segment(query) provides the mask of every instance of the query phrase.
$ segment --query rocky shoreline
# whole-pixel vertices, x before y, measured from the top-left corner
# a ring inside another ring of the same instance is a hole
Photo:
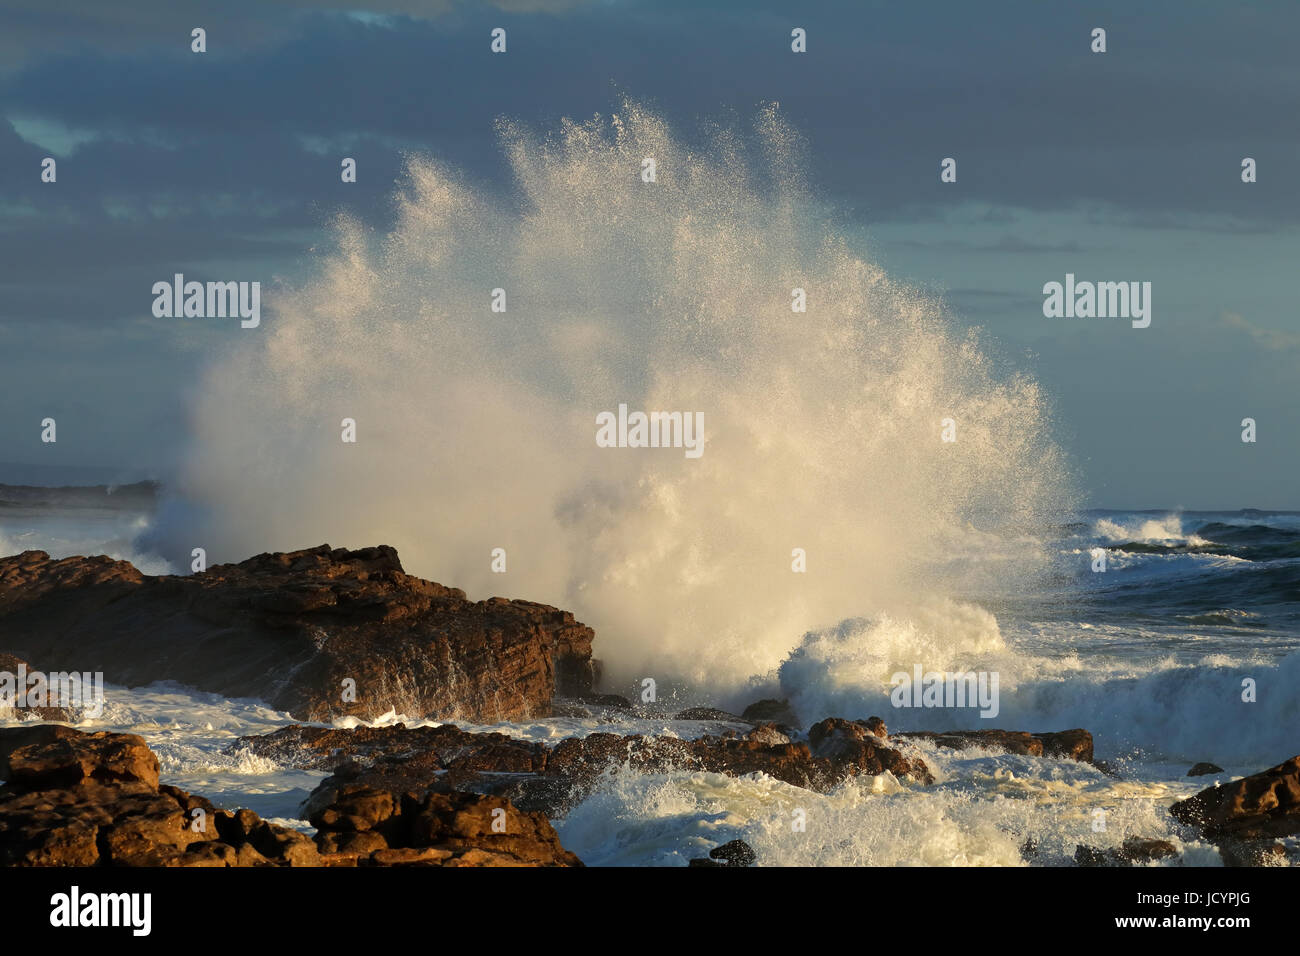
[[[405,574],[395,549],[383,546],[352,551],[321,546],[301,551],[260,555],[234,565],[216,565],[189,576],[146,576],[129,563],[104,556],[55,560],[38,550],[0,559],[0,648],[50,671],[102,671],[110,682],[133,687],[167,679],[230,697],[258,697],[302,720],[328,720],[339,717],[378,718],[390,710],[424,718],[490,722],[549,716],[554,696],[590,694],[597,675],[591,655],[592,630],[564,611],[534,602],[495,598],[471,603],[462,591]]]
[[[1086,730],[889,732],[883,720],[827,717],[803,729],[784,701],[760,700],[740,714],[695,707],[664,721],[716,721],[732,728],[696,736],[590,733],[547,744],[455,726],[318,726],[339,716],[373,719],[393,710],[433,721],[495,722],[629,706],[621,697],[596,695],[600,665],[592,658],[592,630],[553,606],[500,598],[470,603],[463,592],[405,574],[393,548],[337,549],[322,547],[284,554],[268,554],[187,577],[143,575],[128,563],[100,557],[53,560],[37,551],[0,559],[0,669],[30,662],[48,669],[104,670],[110,682],[131,686],[167,679],[223,694],[260,697],[304,722],[233,742],[227,753],[267,758],[282,766],[328,772],[300,808],[314,835],[266,821],[248,809],[221,809],[203,797],[160,782],[158,759],[139,735],[84,731],[51,722],[76,720],[73,712],[36,706],[22,711],[23,725],[0,730],[0,865],[17,866],[581,866],[550,824],[595,790],[610,769],[703,771],[737,777],[757,773],[822,794],[854,777],[887,774],[917,789],[935,784],[923,748],[971,749],[1094,764],[1093,736]],[[1282,839],[1300,834],[1300,760],[1300,755],[1259,773],[1210,787],[1168,809],[1182,831],[1216,845],[1226,865],[1268,865],[1287,856]],[[1072,862],[1080,866],[1135,865],[1178,857],[1170,841],[1131,837],[1115,849],[1078,845]],[[691,866],[748,866],[756,856],[742,841],[731,841]],[[1021,856],[1038,863],[1036,847],[1027,842]],[[1211,764],[1198,764],[1189,775],[1216,772]]]
[[[159,782],[157,758],[138,735],[84,732],[52,723],[26,728],[0,729],[0,864],[10,866],[280,867],[437,865],[442,866],[581,866],[580,860],[562,848],[552,826],[543,815],[516,810],[507,800],[470,793],[433,794],[422,800],[386,800],[350,794],[320,811],[316,837],[262,820],[250,810],[222,811],[205,798]]]

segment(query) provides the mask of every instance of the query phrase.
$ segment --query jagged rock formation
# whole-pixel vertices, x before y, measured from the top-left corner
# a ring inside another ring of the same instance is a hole
[[[432,794],[419,801],[369,788],[346,788],[313,815],[316,837],[263,821],[252,810],[220,811],[207,799],[158,782],[159,762],[140,737],[130,734],[81,732],[68,727],[46,724],[0,731],[0,866],[357,866],[424,865],[457,866],[540,865],[581,866],[579,859],[563,848],[546,817],[517,810],[505,799],[473,793]]]
[[[158,761],[139,736],[104,732],[87,734],[61,725],[46,724],[0,731],[0,832],[0,866],[311,866],[322,864],[312,839],[301,833],[268,823],[247,809],[233,813],[217,810],[208,800],[158,782]]]
[[[304,814],[310,819],[350,790],[359,787],[423,797],[427,794],[460,790],[508,797],[515,806],[556,816],[592,788],[607,768],[625,765],[644,772],[689,769],[736,775],[761,772],[796,786],[825,791],[848,777],[886,772],[927,784],[933,779],[923,761],[886,746],[881,738],[854,722],[831,719],[817,724],[809,742],[794,742],[775,724],[760,725],[742,736],[732,732],[686,740],[671,737],[601,733],[568,738],[551,747],[498,734],[471,733],[447,724],[434,728],[392,727],[344,729],[292,726],[267,735],[240,738],[231,750],[244,750],[297,767],[335,770],[309,798]]]
[[[471,603],[462,591],[405,574],[394,548],[382,546],[352,551],[322,546],[297,552],[264,554],[234,565],[217,565],[192,576],[145,576],[129,563],[102,556],[53,560],[44,552],[30,551],[0,560],[0,646],[48,670],[103,671],[106,682],[134,686],[167,679],[233,697],[259,697],[301,719],[320,720],[348,714],[372,719],[394,709],[406,715],[491,722],[549,715],[553,695],[590,695],[594,674],[591,652],[592,631],[565,611],[532,602],[497,598]]]

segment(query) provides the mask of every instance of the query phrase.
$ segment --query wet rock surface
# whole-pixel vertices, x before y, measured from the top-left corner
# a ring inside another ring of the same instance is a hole
[[[1274,838],[1300,834],[1300,756],[1296,756],[1276,766],[1229,783],[1210,787],[1187,799],[1175,803],[1170,809],[1171,815],[1181,823],[1197,828],[1209,839],[1215,842],[1267,841]]]
[[[316,840],[329,865],[388,866],[582,866],[580,859],[562,847],[554,828],[543,814],[518,810],[505,798],[466,792],[428,793],[421,796],[354,783],[334,787],[331,800],[312,809],[309,821],[318,828]]]
[[[894,734],[894,739],[926,739],[940,746],[960,750],[975,747],[1003,750],[1010,753],[1039,757],[1065,758],[1092,763],[1094,756],[1092,735],[1082,728],[1056,732],[1036,733],[990,729],[979,731],[911,732]]]
[[[250,810],[223,811],[204,798],[158,782],[159,761],[139,736],[106,732],[84,733],[64,726],[47,724],[0,731],[0,866],[219,866],[424,866],[582,865],[576,856],[564,849],[546,817],[518,810],[505,799],[473,793],[438,793],[416,798],[363,785],[342,785],[310,812],[311,823],[319,828],[316,837],[266,821]]]
[[[134,686],[167,679],[232,697],[258,697],[300,719],[321,720],[348,715],[375,719],[390,710],[417,716],[491,722],[549,715],[555,694],[590,695],[596,667],[591,658],[592,630],[564,611],[534,602],[496,598],[471,603],[462,591],[405,574],[395,549],[382,546],[351,551],[323,546],[301,551],[260,555],[237,564],[216,565],[191,576],[145,576],[129,563],[102,556],[56,560],[38,550],[0,559],[0,628],[4,649],[53,670],[103,671],[107,682]]]
[[[158,761],[140,737],[131,734],[85,733],[64,726],[47,724],[0,730],[0,833],[0,866],[312,866],[321,864],[314,842],[304,834],[268,823],[249,810],[219,811],[206,799],[158,782]]]
[[[794,741],[777,725],[765,723],[744,734],[706,735],[688,740],[662,736],[598,733],[565,739],[553,746],[514,739],[498,733],[473,733],[448,725],[432,728],[385,727],[342,730],[294,726],[266,735],[241,738],[230,750],[254,753],[297,767],[335,770],[308,799],[309,814],[329,803],[346,788],[363,786],[418,796],[455,790],[508,797],[518,808],[556,815],[590,791],[608,769],[625,766],[645,773],[679,769],[705,771],[738,776],[759,772],[802,788],[825,791],[851,776],[889,773],[921,783],[933,781],[925,762],[889,747],[862,723],[832,719],[818,723],[808,742]]]

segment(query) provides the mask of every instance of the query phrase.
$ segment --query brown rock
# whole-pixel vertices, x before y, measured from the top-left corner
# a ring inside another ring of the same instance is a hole
[[[412,865],[439,866],[454,855],[452,851],[433,847],[407,847],[405,848],[386,848],[371,853],[368,861],[372,865],[391,866],[408,866]]]
[[[865,723],[865,726],[874,734],[879,737],[884,738],[888,738],[888,732],[885,722],[880,718],[876,716],[870,716]]]
[[[108,680],[130,686],[168,679],[229,696],[257,696],[304,719],[322,720],[347,714],[374,719],[391,709],[422,717],[460,717],[481,722],[547,715],[555,694],[590,694],[595,671],[591,658],[592,631],[563,610],[531,602],[497,598],[471,603],[461,591],[405,574],[394,549],[384,546],[351,551],[323,546],[302,551],[260,555],[235,565],[218,565],[193,576],[144,576],[130,564],[102,556],[53,560],[38,550],[0,559],[0,632],[10,636],[8,649],[48,668],[102,671]],[[356,681],[356,701],[342,700],[343,681]]]
[[[380,833],[373,831],[329,831],[318,836],[318,846],[322,854],[349,854],[367,856],[378,850],[388,849],[388,843]]]
[[[61,725],[48,724],[31,727],[0,729],[0,780],[10,781],[14,787],[30,790],[71,787],[93,780],[99,782],[137,782],[156,789],[158,785],[158,761],[142,739],[135,735],[102,732],[86,734]]]
[[[1237,840],[1267,839],[1300,833],[1300,755],[1272,768],[1224,785],[1216,785],[1171,806],[1170,812],[1179,822],[1198,827],[1210,839],[1231,838]]]
[[[751,704],[744,709],[741,716],[745,720],[757,723],[773,723],[797,729],[802,727],[797,716],[791,708],[787,700],[767,699],[762,699]]]
[[[744,735],[744,739],[768,746],[787,745],[791,743],[790,737],[779,729],[778,725],[774,723],[768,723],[757,726],[751,731]]]
[[[491,770],[516,773],[539,772],[544,765],[547,748],[542,744],[519,740],[500,733],[471,733],[449,724],[433,727],[408,728],[400,723],[391,726],[342,729],[292,725],[270,734],[239,738],[226,752],[234,754],[246,752],[304,769],[334,769],[349,760],[368,766],[378,763],[406,764],[416,760],[424,770]]]
[[[899,777],[910,777],[929,784],[933,779],[924,763],[917,757],[907,758],[899,751],[883,746],[873,726],[867,721],[849,721],[842,718],[827,718],[809,728],[809,739],[814,757],[828,760],[844,770],[844,775],[864,773],[873,775],[888,771]]]
[[[1077,845],[1074,860],[1078,866],[1125,866],[1178,856],[1176,848],[1170,841],[1137,837],[1128,837],[1119,849],[1101,849],[1084,845]]]
[[[0,766],[7,781],[0,789],[0,865],[39,866],[244,866],[253,865],[308,866],[321,864],[315,843],[304,834],[267,823],[247,809],[232,813],[214,810],[210,801],[157,782],[158,762],[138,736],[112,733],[84,733],[57,724],[0,730]]]
[[[709,854],[710,858],[721,861],[726,865],[736,867],[746,867],[754,865],[756,861],[756,855],[751,847],[742,840],[735,839],[712,849]]]
[[[347,785],[335,791],[333,801],[309,817],[309,822],[318,829],[364,831],[373,829],[391,817],[396,809],[393,794],[388,791],[360,785]]]
[[[1093,737],[1087,730],[1079,728],[1057,732],[1037,733],[1032,735],[1043,743],[1044,756],[1049,757],[1072,759],[1081,762],[1090,763],[1094,762]]]
[[[896,733],[893,738],[929,739],[939,746],[960,750],[975,747],[1000,750],[1029,756],[1066,758],[1089,763],[1093,761],[1093,741],[1090,733],[1082,729],[1045,733],[1034,733],[992,729],[980,731],[912,732]]]
[[[377,791],[342,787],[338,806],[328,805],[314,811],[313,822],[318,828],[316,843],[332,865],[342,856],[353,855],[361,865],[518,866],[582,866],[577,857],[563,848],[551,824],[543,814],[519,810],[504,798],[474,793],[383,793],[383,799],[374,799]],[[371,810],[387,808],[387,816],[369,821],[365,830],[352,830],[351,814],[360,797]]]
[[[678,713],[672,719],[677,720],[710,721],[727,722],[748,723],[751,722],[737,715],[711,707],[692,707]]]
[[[1123,843],[1120,849],[1116,853],[1117,857],[1124,862],[1137,863],[1161,859],[1177,857],[1177,850],[1173,843],[1165,840],[1136,837],[1128,837]]]
[[[774,725],[758,726],[744,736],[704,736],[694,739],[599,733],[563,740],[553,748],[492,734],[475,734],[452,727],[337,730],[291,727],[266,736],[242,738],[234,747],[298,766],[335,766],[335,773],[321,782],[304,805],[304,815],[315,826],[334,831],[382,828],[389,811],[382,794],[406,794],[418,798],[456,791],[508,798],[518,809],[556,815],[595,786],[604,770],[622,764],[647,773],[683,768],[740,776],[758,771],[797,786],[824,791],[851,775],[889,772],[926,783],[933,780],[923,761],[887,747],[864,723],[832,719],[814,727],[814,748],[791,739]]]

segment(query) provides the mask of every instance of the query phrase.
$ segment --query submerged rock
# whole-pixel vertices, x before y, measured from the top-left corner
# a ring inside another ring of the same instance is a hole
[[[1223,768],[1213,763],[1207,762],[1198,762],[1191,768],[1187,774],[1188,777],[1193,777],[1225,772]]]
[[[1075,863],[1080,866],[1124,866],[1140,864],[1163,859],[1175,858],[1179,855],[1173,843],[1165,840],[1136,837],[1128,837],[1119,848],[1101,849],[1085,845],[1077,845],[1074,857]]]
[[[133,686],[168,679],[232,697],[258,697],[300,719],[321,720],[347,715],[373,719],[391,710],[415,716],[492,722],[548,715],[555,694],[589,695],[594,675],[591,653],[592,631],[565,611],[533,602],[496,598],[471,603],[462,591],[405,574],[394,548],[382,546],[352,551],[322,546],[301,551],[260,555],[237,564],[217,565],[190,576],[145,576],[129,563],[102,556],[53,560],[44,552],[30,551],[0,560],[0,628],[6,649],[56,670],[103,671],[106,681]]]
[[[430,793],[464,791],[506,797],[519,809],[557,815],[596,786],[605,770],[623,765],[646,773],[676,769],[697,770],[740,776],[758,771],[796,786],[825,791],[851,776],[886,773],[928,784],[933,778],[923,761],[890,748],[862,726],[860,738],[840,733],[840,724],[858,725],[836,719],[823,721],[815,743],[794,742],[774,724],[760,725],[744,735],[706,735],[690,740],[668,737],[598,733],[563,740],[553,746],[493,734],[473,733],[448,725],[431,728],[392,727],[344,729],[292,726],[271,734],[240,738],[229,752],[249,752],[302,768],[335,770],[310,796],[304,808],[308,818],[337,800],[340,793],[360,786],[423,798]]]
[[[336,789],[332,803],[314,809],[309,821],[318,828],[317,843],[330,865],[509,866],[583,866],[577,856],[563,848],[553,827],[543,814],[521,811],[504,798],[465,792],[414,794],[378,789],[358,783]]]
[[[1094,757],[1092,736],[1086,729],[1075,729],[1057,732],[1035,733],[991,729],[978,731],[908,732],[894,734],[895,739],[927,739],[940,746],[960,750],[974,747],[1003,750],[1010,753],[1032,756],[1064,758],[1091,763]]]

